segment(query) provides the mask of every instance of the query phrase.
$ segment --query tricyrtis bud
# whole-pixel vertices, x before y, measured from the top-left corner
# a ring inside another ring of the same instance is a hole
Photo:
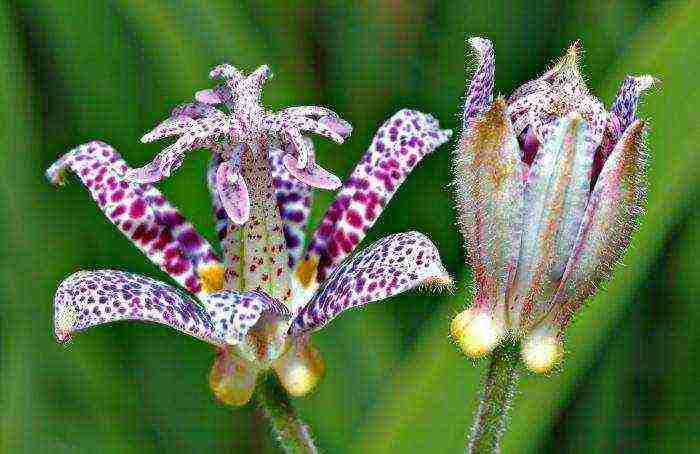
[[[477,357],[488,354],[506,335],[521,340],[523,360],[532,371],[546,372],[559,362],[563,353],[562,338],[571,317],[596,290],[626,250],[642,210],[645,183],[644,124],[635,116],[639,95],[655,81],[649,76],[627,77],[609,113],[588,91],[578,67],[578,45],[573,45],[561,59],[539,78],[525,83],[507,98],[493,101],[494,55],[490,41],[474,37],[470,42],[478,57],[478,67],[467,93],[467,102],[464,109],[462,139],[455,153],[455,184],[460,225],[475,278],[474,303],[470,309],[459,314],[452,323],[451,333],[467,356]]]

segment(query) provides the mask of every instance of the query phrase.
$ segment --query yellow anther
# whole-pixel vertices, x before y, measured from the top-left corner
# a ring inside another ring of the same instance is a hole
[[[296,273],[296,277],[302,285],[302,287],[307,288],[312,284],[315,279],[317,275],[319,259],[318,256],[314,255],[307,259],[302,262],[297,268]]]
[[[199,267],[198,273],[202,283],[202,289],[205,293],[210,294],[220,291],[223,287],[224,279],[224,267],[217,263]]]

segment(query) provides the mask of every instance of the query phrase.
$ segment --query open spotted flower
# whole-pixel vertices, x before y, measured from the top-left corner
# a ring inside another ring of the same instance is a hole
[[[577,45],[573,45],[564,57],[540,77],[521,86],[507,99],[493,99],[495,62],[492,46],[488,40],[473,37],[470,42],[478,58],[478,67],[469,87],[464,111],[462,139],[455,153],[456,192],[461,228],[475,277],[474,301],[471,307],[457,316],[452,323],[452,334],[466,354],[475,357],[487,354],[507,335],[522,340],[522,356],[529,369],[540,372],[549,371],[561,358],[564,331],[586,300],[595,293],[599,284],[608,277],[626,249],[640,217],[646,188],[645,153],[643,143],[645,124],[637,118],[636,109],[640,94],[654,83],[652,76],[626,77],[609,112],[588,92],[578,68]]]
[[[247,148],[260,159],[267,159],[269,143],[281,144],[287,151],[282,158],[282,163],[291,175],[310,186],[325,189],[338,189],[341,184],[340,179],[316,164],[313,143],[302,133],[316,133],[342,144],[352,131],[351,126],[332,111],[326,108],[314,106],[300,106],[285,108],[278,112],[268,112],[260,104],[263,84],[273,75],[265,64],[246,77],[238,70],[229,64],[221,64],[210,72],[211,79],[221,79],[225,82],[212,89],[199,91],[195,96],[196,102],[184,104],[173,109],[171,116],[141,138],[144,143],[172,136],[178,136],[177,140],[161,152],[149,163],[141,168],[128,170],[126,180],[141,183],[152,183],[167,177],[180,166],[187,153],[199,148],[208,148],[215,154],[219,163],[214,180],[225,210],[231,220],[239,225],[247,222],[250,211],[249,190],[242,175],[242,149]],[[224,104],[228,109],[228,115],[214,106]]]
[[[309,337],[347,309],[379,301],[419,286],[450,285],[450,279],[439,258],[438,250],[426,236],[417,232],[392,234],[351,255],[400,185],[421,159],[450,138],[451,131],[440,130],[437,121],[427,114],[403,109],[390,118],[378,131],[370,147],[311,236],[307,249],[302,249],[312,195],[311,188],[295,178],[284,164],[285,150],[283,144],[268,144],[269,159],[259,159],[255,151],[245,145],[240,149],[240,173],[248,186],[251,199],[249,221],[243,225],[232,222],[225,214],[216,180],[221,156],[213,155],[208,179],[224,256],[222,261],[210,246],[152,184],[127,181],[123,176],[131,170],[114,149],[103,142],[91,142],[71,150],[48,169],[47,176],[53,183],[62,183],[64,170],[69,168],[80,178],[104,213],[145,255],[186,289],[187,293],[153,279],[122,271],[105,270],[76,272],[61,283],[55,297],[55,334],[60,343],[69,340],[74,333],[93,326],[123,320],[135,320],[160,323],[215,345],[218,353],[210,375],[210,387],[221,401],[240,406],[250,399],[259,373],[272,368],[290,395],[308,394],[322,375],[325,367],[319,353],[311,344]]]

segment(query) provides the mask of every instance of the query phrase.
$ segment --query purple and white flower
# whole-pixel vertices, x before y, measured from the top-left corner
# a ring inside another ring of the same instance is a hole
[[[249,191],[241,174],[243,148],[248,148],[260,159],[265,158],[269,145],[285,149],[282,161],[288,172],[301,181],[313,187],[333,190],[340,187],[341,180],[315,163],[313,143],[301,133],[315,133],[342,144],[352,131],[351,125],[329,109],[316,106],[301,106],[289,107],[277,112],[266,111],[261,104],[262,85],[273,76],[268,66],[261,66],[246,77],[237,69],[229,64],[221,64],[210,72],[211,79],[222,79],[223,83],[213,89],[201,90],[195,96],[196,102],[183,104],[173,109],[170,117],[140,139],[145,143],[172,136],[178,136],[177,141],[167,147],[144,167],[128,170],[126,180],[141,183],[153,183],[167,177],[181,165],[188,152],[201,148],[208,148],[215,154],[220,162],[214,180],[224,209],[232,221],[238,224],[247,222],[250,210]],[[216,108],[219,104],[227,106],[228,114]]]
[[[296,164],[303,158],[294,140],[240,135],[235,143],[229,137],[216,144],[229,151],[213,153],[208,177],[223,259],[150,182],[142,182],[112,147],[96,140],[69,151],[46,171],[50,181],[62,184],[64,171],[70,168],[85,185],[103,212],[145,255],[188,291],[184,292],[147,277],[115,270],[79,271],[61,282],[55,297],[55,334],[60,343],[69,340],[73,334],[91,327],[122,320],[137,320],[164,324],[216,346],[218,353],[210,375],[210,386],[219,399],[232,405],[244,405],[251,397],[258,374],[272,368],[290,395],[303,395],[311,391],[325,371],[324,363],[309,337],[347,309],[383,300],[419,286],[446,286],[452,283],[434,244],[420,232],[392,234],[355,253],[356,248],[396,191],[420,160],[449,139],[451,131],[441,129],[433,117],[413,110],[400,110],[379,128],[365,156],[357,165],[304,248],[305,236],[313,192],[308,180],[298,176],[307,172],[313,155],[307,154],[307,167],[300,170]],[[221,180],[245,185],[250,203],[245,224],[227,215],[228,187]],[[209,102],[239,102],[244,97],[231,90],[221,88],[198,94],[197,98]],[[344,133],[350,129],[333,115],[323,115],[314,122]],[[317,108],[285,108],[297,118],[317,115]],[[220,66],[212,75],[225,74],[228,79],[242,79],[230,66]],[[245,131],[266,131],[266,125],[250,124]],[[207,110],[201,102],[184,108]],[[252,116],[248,120],[266,122],[268,117]],[[312,145],[302,137],[308,152]],[[199,114],[188,117],[197,120]]]
[[[452,324],[453,337],[468,356],[477,357],[487,354],[508,335],[522,342],[522,357],[529,368],[538,372],[548,372],[561,358],[564,331],[586,300],[595,293],[599,284],[608,277],[628,246],[641,214],[646,190],[646,156],[643,143],[646,126],[636,115],[639,96],[656,81],[652,76],[626,77],[609,112],[589,93],[578,67],[578,45],[574,44],[554,66],[540,77],[524,84],[507,98],[493,99],[495,60],[491,43],[487,39],[473,38],[469,41],[477,56],[478,66],[467,92],[461,141],[455,153],[456,190],[460,224],[475,279],[473,305],[455,318]]]

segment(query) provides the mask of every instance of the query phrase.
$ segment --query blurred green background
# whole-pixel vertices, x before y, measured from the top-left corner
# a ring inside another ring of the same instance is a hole
[[[43,171],[58,155],[75,145],[97,137],[114,145],[133,166],[146,162],[163,144],[140,145],[139,138],[176,105],[211,84],[206,77],[211,66],[226,59],[247,70],[266,62],[276,74],[265,90],[265,103],[272,108],[298,104],[322,104],[332,107],[354,125],[355,133],[343,147],[317,140],[320,163],[346,177],[383,119],[403,106],[434,113],[446,127],[456,128],[466,82],[465,37],[476,34],[493,39],[497,57],[497,90],[503,94],[536,75],[573,40],[582,39],[589,84],[608,106],[625,73],[652,73],[664,83],[645,98],[640,114],[652,122],[649,211],[617,277],[581,316],[570,332],[564,369],[550,378],[524,374],[504,444],[504,452],[700,452],[700,376],[697,292],[700,225],[693,212],[700,208],[698,142],[700,7],[697,3],[626,0],[615,2],[390,1],[306,4],[265,1],[4,1],[0,7],[1,113],[0,224],[1,333],[0,448],[3,452],[104,453],[277,452],[266,428],[252,407],[235,411],[216,403],[205,381],[214,354],[208,346],[163,327],[122,324],[97,328],[65,347],[55,344],[52,333],[52,295],[59,281],[77,268],[120,268],[164,278],[104,219],[82,186],[72,183],[59,192],[44,181]],[[453,297],[414,293],[343,316],[314,338],[327,360],[328,372],[315,395],[295,402],[326,452],[459,452],[475,405],[475,394],[486,364],[467,361],[446,338],[449,318],[465,305],[469,273],[465,266],[449,190],[451,143],[427,159],[410,177],[364,243],[387,233],[415,229],[428,233],[439,246],[446,264],[459,280],[461,290]],[[161,187],[210,240],[214,239],[208,196],[203,185],[207,153],[200,153]],[[313,219],[321,216],[333,194],[319,193]]]

